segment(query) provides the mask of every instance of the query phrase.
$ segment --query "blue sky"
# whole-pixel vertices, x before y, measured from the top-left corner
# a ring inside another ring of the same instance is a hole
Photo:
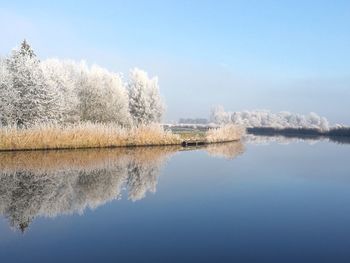
[[[137,66],[160,78],[161,91],[168,105],[167,120],[175,120],[180,117],[206,117],[212,105],[223,104],[227,110],[262,109],[270,109],[274,111],[286,110],[303,113],[314,111],[329,118],[333,122],[344,122],[350,124],[350,106],[348,102],[350,95],[350,1],[164,1],[61,1],[54,3],[47,1],[0,1],[0,54],[5,55],[24,38],[27,38],[41,58],[51,57],[85,59],[90,63],[96,63],[111,70],[121,71],[127,74],[130,68]]]

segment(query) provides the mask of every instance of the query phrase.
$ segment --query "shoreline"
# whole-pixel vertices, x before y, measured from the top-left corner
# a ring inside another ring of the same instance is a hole
[[[233,140],[228,140],[212,142],[192,142],[184,146],[185,141],[179,142],[181,143],[165,144],[155,144],[133,145],[127,145],[113,146],[115,145],[108,146],[104,146],[82,147],[68,148],[70,147],[62,148],[44,148],[22,149],[0,149],[0,153],[5,152],[9,153],[10,152],[21,152],[42,151],[53,151],[78,150],[99,149],[112,149],[129,148],[127,149],[136,148],[149,148],[164,147],[177,146],[180,148],[186,148],[197,147],[215,144],[221,144],[241,141],[241,139],[237,139]]]
[[[240,139],[236,139],[234,140],[228,140],[212,142],[198,142],[198,144],[192,144],[192,143],[185,146],[183,146],[184,141],[180,143],[170,144],[155,144],[133,145],[129,145],[111,146],[107,146],[97,147],[99,146],[91,147],[85,147],[67,148],[69,147],[63,148],[43,148],[23,149],[0,149],[0,153],[22,152],[46,151],[60,151],[79,150],[100,149],[122,149],[143,148],[148,148],[167,147],[176,146],[180,149],[186,148],[190,148],[195,147],[195,148],[203,146],[204,147],[208,145],[221,144],[227,143],[238,142],[242,140]]]

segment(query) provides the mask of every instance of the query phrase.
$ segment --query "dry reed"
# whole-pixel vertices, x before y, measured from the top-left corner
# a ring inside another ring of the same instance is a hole
[[[232,125],[234,124],[230,124],[228,125],[222,126],[218,128],[210,129],[206,134],[206,139],[207,143],[213,143],[224,142],[237,141],[241,139],[245,132],[245,130],[242,126]]]
[[[210,130],[206,133],[198,137],[195,132],[191,138],[183,138],[179,135],[163,129],[161,125],[155,124],[130,128],[123,128],[115,124],[79,123],[78,124],[64,125],[46,124],[24,129],[13,127],[6,127],[0,128],[0,151],[32,150],[63,149],[102,148],[111,147],[134,146],[151,146],[180,145],[183,140],[199,140],[208,143],[213,143],[239,140],[244,132],[243,128],[233,125],[229,125]]]
[[[6,127],[0,129],[0,150],[25,150],[48,149],[67,149],[90,148],[115,147],[120,146],[141,146],[172,145],[179,144],[180,140],[179,136],[165,130],[160,125],[152,124],[154,125],[143,126],[127,129],[114,124],[105,124],[81,123],[80,124],[61,126],[52,124],[43,125],[39,125],[31,128],[21,129],[14,127]]]

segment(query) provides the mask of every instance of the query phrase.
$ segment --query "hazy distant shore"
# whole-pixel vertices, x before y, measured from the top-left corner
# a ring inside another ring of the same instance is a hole
[[[341,142],[350,142],[350,127],[346,127],[332,128],[328,130],[323,131],[318,129],[300,128],[283,128],[281,129],[269,127],[248,127],[247,130],[247,134],[259,135],[268,136],[279,136],[281,135],[287,137],[303,137],[305,138],[310,137],[314,138],[316,137],[320,138],[325,137],[329,138],[334,141]]]
[[[286,128],[264,127],[247,127],[245,133],[260,136],[282,136],[292,138],[310,138],[315,139],[328,138],[334,142],[345,143],[350,143],[350,127],[333,127],[327,130],[323,130],[310,128]],[[168,124],[163,126],[174,132],[183,132],[183,133],[195,130],[199,131],[204,132],[211,128],[218,126],[214,124],[176,124],[172,125]]]

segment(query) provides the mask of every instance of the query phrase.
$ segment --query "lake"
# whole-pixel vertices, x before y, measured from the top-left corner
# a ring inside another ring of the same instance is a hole
[[[65,151],[0,153],[0,262],[350,262],[350,144],[339,144],[325,140],[321,141],[275,138],[251,137],[244,142],[213,145],[201,148],[162,147],[127,149],[110,149]]]

